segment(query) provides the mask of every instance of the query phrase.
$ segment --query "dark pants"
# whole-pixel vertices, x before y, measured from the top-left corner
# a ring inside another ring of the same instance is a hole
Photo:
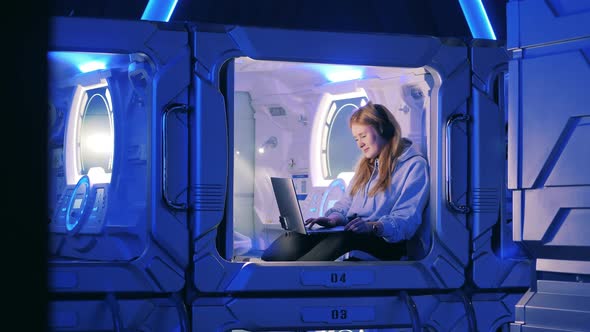
[[[261,258],[265,261],[333,261],[344,254],[353,250],[359,250],[370,254],[382,260],[397,260],[406,255],[406,241],[394,243],[386,242],[383,238],[365,234],[359,234],[347,231],[333,233],[324,233],[305,235],[293,232],[287,232],[278,238],[266,249]]]

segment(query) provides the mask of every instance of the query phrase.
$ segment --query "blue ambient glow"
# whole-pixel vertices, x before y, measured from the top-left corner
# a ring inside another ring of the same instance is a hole
[[[78,69],[83,73],[89,72],[97,70],[101,70],[106,69],[106,65],[104,62],[96,61],[89,61],[91,62],[82,63],[78,65]]]
[[[481,0],[459,0],[461,7],[469,27],[474,38],[487,39],[496,40],[496,37],[487,15],[487,14]]]
[[[94,53],[72,52],[66,52],[54,51],[52,52],[48,52],[48,59],[57,63],[67,64],[68,67],[74,67],[82,73],[90,72],[96,70],[105,70],[113,59],[113,55],[104,53]]]
[[[147,5],[141,18],[142,20],[155,21],[159,21],[168,22],[177,4],[178,0],[149,0]]]
[[[324,73],[324,74],[327,79],[331,82],[338,82],[354,80],[362,78],[363,72],[359,69],[341,69],[335,68]]]

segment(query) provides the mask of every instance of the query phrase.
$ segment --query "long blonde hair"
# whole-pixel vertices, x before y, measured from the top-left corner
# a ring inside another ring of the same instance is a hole
[[[401,127],[391,112],[384,106],[370,102],[354,111],[349,120],[349,128],[354,124],[365,125],[373,127],[380,136],[385,139],[386,143],[383,147],[378,157],[379,161],[378,175],[376,184],[371,189],[367,195],[373,196],[379,192],[385,192],[391,184],[391,175],[398,161],[398,157],[402,154],[403,150]],[[375,159],[370,159],[362,157],[357,163],[354,176],[351,182],[350,194],[354,195],[360,190],[365,187],[368,182],[375,167]]]

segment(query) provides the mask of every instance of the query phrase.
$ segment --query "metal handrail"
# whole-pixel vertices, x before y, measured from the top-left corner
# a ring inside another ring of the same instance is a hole
[[[445,198],[448,206],[453,210],[460,213],[467,214],[472,210],[468,206],[464,205],[458,205],[454,200],[452,196],[451,154],[452,147],[451,140],[452,129],[454,124],[458,121],[466,121],[470,120],[469,115],[457,113],[450,116],[447,120],[445,130],[446,130],[445,141],[446,150],[445,159],[445,174],[446,194]]]
[[[171,208],[175,210],[179,210],[183,211],[187,210],[187,203],[178,203],[169,199],[167,191],[168,187],[167,178],[167,171],[168,167],[167,162],[167,132],[166,127],[168,114],[172,112],[179,111],[183,113],[188,112],[188,107],[183,104],[173,104],[168,107],[163,111],[162,116],[162,196],[165,203]]]

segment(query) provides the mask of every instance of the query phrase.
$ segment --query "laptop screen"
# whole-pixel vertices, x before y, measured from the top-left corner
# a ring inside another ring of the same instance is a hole
[[[280,216],[279,217],[281,225],[285,230],[299,232],[297,233],[306,234],[304,222],[299,203],[297,199],[297,195],[293,180],[289,178],[271,177],[272,185],[279,211]]]

